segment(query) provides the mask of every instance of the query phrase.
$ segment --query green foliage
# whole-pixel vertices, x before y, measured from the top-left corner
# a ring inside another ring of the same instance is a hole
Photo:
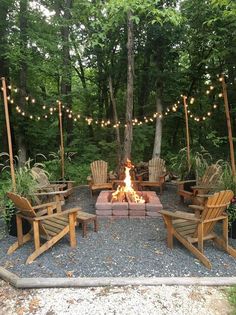
[[[223,164],[222,162],[222,174],[220,182],[220,188],[223,190],[232,190],[235,196],[236,194],[236,181],[232,173],[232,170],[230,165],[228,162],[224,162]]]
[[[12,186],[11,181],[10,182],[9,179],[1,182],[0,195],[0,215],[1,217],[4,221],[6,227],[6,231],[10,229],[10,224],[11,218],[16,212],[15,206],[14,205],[12,201],[8,198],[6,194],[7,192],[12,190]],[[10,175],[7,171],[8,175],[8,179]]]
[[[207,136],[206,135],[206,139],[210,141],[213,145],[214,146],[217,148],[223,147],[221,146],[225,143],[227,143],[227,137],[221,137],[217,136],[217,132],[213,130],[214,131],[209,132]]]
[[[33,203],[36,202],[36,198],[34,194],[37,189],[37,183],[32,174],[31,169],[31,160],[29,160],[21,167],[15,168],[15,173],[16,187],[15,192],[23,197],[25,197]],[[10,225],[11,217],[15,214],[16,210],[13,203],[7,196],[7,192],[11,192],[14,191],[10,174],[6,167],[0,173],[1,177],[0,198],[0,203],[1,215],[6,225],[7,229],[10,229]],[[1,156],[8,156],[8,153],[2,153]]]
[[[220,189],[225,190],[232,190],[234,194],[235,197],[236,195],[236,180],[232,173],[232,170],[230,164],[227,162],[223,162],[222,165],[222,173],[220,181]],[[229,228],[231,224],[231,223],[236,220],[236,201],[234,197],[227,209],[229,224]]]
[[[31,120],[18,114],[12,105],[10,113],[14,147],[14,152],[18,151],[19,136],[24,139],[28,156],[38,161],[38,153],[45,154],[45,167],[51,175],[51,179],[60,179],[60,156],[54,157],[48,155],[48,151],[57,151],[59,146],[58,111],[53,111],[54,115],[49,115],[49,108],[55,106],[59,94],[65,108],[63,110],[63,128],[65,139],[65,150],[77,153],[70,162],[66,160],[65,177],[78,178],[78,182],[84,182],[89,165],[95,159],[105,159],[111,168],[115,168],[117,163],[114,127],[101,127],[101,121],[109,119],[113,124],[113,112],[108,85],[108,77],[112,78],[115,99],[117,104],[118,120],[125,124],[125,116],[127,68],[127,12],[131,10],[134,24],[135,57],[134,72],[134,116],[143,121],[145,116],[150,118],[156,110],[156,98],[159,90],[164,112],[177,101],[181,101],[177,112],[163,117],[162,156],[175,172],[183,176],[188,172],[185,151],[180,149],[186,145],[185,124],[180,95],[184,92],[189,96],[195,96],[195,103],[188,107],[195,116],[201,116],[211,110],[215,102],[219,105],[209,118],[199,123],[189,119],[191,149],[191,160],[192,170],[201,176],[206,165],[201,157],[197,160],[194,156],[196,152],[201,152],[201,146],[205,147],[215,159],[228,159],[227,129],[224,117],[223,102],[216,96],[222,91],[216,76],[223,71],[226,75],[229,103],[235,104],[236,95],[235,82],[235,66],[236,53],[235,44],[236,8],[235,1],[226,0],[158,1],[146,0],[72,1],[62,1],[57,7],[57,1],[47,1],[39,0],[37,6],[28,7],[24,15],[20,15],[19,6],[21,1],[0,1],[0,34],[1,41],[0,59],[3,63],[0,70],[12,85],[21,88],[25,84],[26,93],[35,98],[37,103],[26,102],[21,104],[26,114],[33,113],[35,117],[48,115],[48,119]],[[155,131],[155,118],[154,122],[134,127],[132,150],[132,159],[136,162],[149,160],[152,155]],[[65,73],[72,78],[71,88],[62,89],[61,83],[64,79]],[[76,121],[68,119],[67,110],[80,114],[82,119]],[[21,81],[20,73],[23,60],[27,69],[26,82]],[[0,105],[0,125],[5,125],[4,107]],[[206,89],[211,82],[215,87],[212,95],[206,95]],[[62,33],[68,25],[68,42],[64,43]],[[20,94],[10,91],[16,105],[20,99]],[[65,61],[62,48],[69,48],[70,54]],[[89,127],[83,118],[90,116],[94,119]],[[20,21],[27,25],[24,35],[20,29]],[[232,121],[235,121],[236,110],[231,106]],[[69,9],[70,17],[65,21],[68,3],[72,4]],[[1,138],[5,140],[5,133],[1,127]],[[45,11],[53,13],[50,17],[45,15]],[[120,127],[122,141],[124,127]],[[23,49],[22,34],[26,39]],[[0,177],[8,177],[5,171]],[[45,103],[47,110],[41,108]]]
[[[150,146],[150,142],[154,141],[153,136],[154,130],[152,126],[146,125],[141,129],[138,127],[134,128],[133,133],[134,140],[133,143],[132,147],[132,151],[133,163],[137,163],[141,161],[147,161],[151,159],[153,149],[152,142]]]
[[[66,165],[66,173],[69,179],[76,181],[77,184],[87,184],[87,178],[90,173],[91,173],[90,168],[90,164],[87,163],[83,164],[79,164],[77,161]]]
[[[202,177],[207,167],[211,161],[212,159],[211,155],[203,148],[201,148],[201,152],[194,152],[192,149],[190,152],[190,172],[188,167],[187,152],[187,148],[182,148],[176,155],[171,158],[170,159],[170,169],[171,169],[173,173],[177,173],[180,177],[180,179],[184,179],[187,174],[191,173],[191,174],[196,176],[196,178],[201,177]]]
[[[229,227],[231,226],[232,222],[236,221],[236,201],[234,198],[233,200],[230,205],[229,205],[227,209],[228,219]]]
[[[231,304],[233,308],[233,310],[232,315],[236,314],[236,286],[234,286],[227,290],[228,299]]]
[[[15,172],[16,182],[16,193],[28,199],[33,202],[36,200],[34,194],[36,192],[37,188],[37,183],[31,172],[30,160],[28,160],[25,164],[24,166],[17,168]]]

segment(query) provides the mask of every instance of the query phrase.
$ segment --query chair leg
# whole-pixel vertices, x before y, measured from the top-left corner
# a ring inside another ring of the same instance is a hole
[[[39,222],[37,221],[33,221],[33,228],[34,238],[35,250],[38,250],[40,247],[40,242],[39,227]]]
[[[87,233],[87,224],[88,223],[84,222],[82,224],[82,229],[83,233],[82,231],[83,237],[86,237]]]
[[[203,223],[199,223],[198,226],[198,249],[201,250],[199,251],[203,253]]]
[[[95,218],[94,223],[94,231],[97,232],[98,232],[98,223],[97,218]]]
[[[75,246],[76,248],[76,236],[75,232],[76,218],[74,215],[74,213],[70,213],[69,216],[69,230],[70,242],[70,246],[74,248]]]
[[[201,252],[193,245],[182,236],[179,233],[175,232],[174,235],[186,248],[200,260],[203,264],[204,265],[209,269],[211,269],[211,264],[207,257]]]
[[[68,233],[69,233],[69,226],[66,226],[61,232],[52,238],[48,241],[46,242],[31,254],[26,261],[26,264],[30,264],[31,263],[40,255],[51,247],[63,237]]]
[[[230,255],[235,258],[236,258],[236,249],[235,249],[231,246],[230,245],[226,245],[225,241],[221,238],[219,237],[217,237],[214,239],[213,240],[217,245],[223,249]]]
[[[161,196],[163,192],[163,188],[161,183],[160,188],[160,194]]]
[[[7,250],[7,254],[9,254],[9,255],[13,253],[14,251],[27,242],[32,239],[32,237],[30,233],[31,232],[27,233],[27,234],[23,236],[22,242],[21,246],[18,241],[17,241],[9,247],[8,252]]]
[[[23,243],[23,233],[22,222],[22,218],[20,216],[16,215],[17,232],[17,237],[19,245],[20,247]]]
[[[235,249],[231,246],[228,245],[228,217],[226,217],[223,221],[223,233],[222,238],[217,236],[212,240],[218,245],[218,246],[222,248],[230,255],[235,258],[236,258],[236,249]]]
[[[180,200],[183,204],[184,202],[185,201],[183,196],[180,196]]]
[[[173,227],[171,219],[167,217],[164,217],[164,219],[167,229],[167,246],[171,249],[173,249]]]

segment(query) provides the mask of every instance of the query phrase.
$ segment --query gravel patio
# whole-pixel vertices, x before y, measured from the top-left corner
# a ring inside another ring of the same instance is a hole
[[[0,230],[2,234],[0,241],[0,265],[10,271],[24,277],[136,277],[141,276],[150,277],[203,276],[235,276],[236,260],[214,246],[210,241],[205,244],[205,253],[212,263],[212,270],[206,269],[194,256],[175,240],[173,251],[166,247],[166,232],[162,218],[147,218],[145,219],[99,219],[99,231],[95,233],[92,225],[88,227],[88,234],[86,238],[82,237],[81,227],[77,227],[77,248],[72,250],[69,245],[69,240],[65,238],[39,257],[31,265],[25,265],[25,261],[33,249],[33,242],[29,242],[10,256],[6,254],[8,247],[15,241],[15,237],[3,235],[4,226],[1,221]],[[92,199],[87,186],[81,186],[76,188],[74,192],[67,201],[66,208],[80,206],[86,212],[95,213],[96,194]],[[187,210],[187,207],[180,203],[175,186],[169,183],[160,199],[164,209],[173,210]],[[230,244],[236,248],[236,240],[230,240]]]

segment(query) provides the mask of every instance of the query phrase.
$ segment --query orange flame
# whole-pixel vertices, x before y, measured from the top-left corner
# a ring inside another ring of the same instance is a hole
[[[133,188],[130,174],[130,170],[133,166],[130,160],[127,159],[127,162],[125,168],[125,177],[124,181],[125,185],[124,187],[118,186],[117,190],[112,194],[112,200],[115,201],[118,199],[118,195],[123,192],[125,197],[125,193],[126,193],[131,196],[132,200],[132,202],[139,203],[145,203],[145,201],[142,196],[139,196]]]

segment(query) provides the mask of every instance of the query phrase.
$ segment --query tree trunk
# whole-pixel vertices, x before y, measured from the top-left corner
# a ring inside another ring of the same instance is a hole
[[[132,15],[131,11],[128,11],[127,22],[128,31],[127,50],[128,56],[127,79],[127,92],[126,115],[126,124],[124,138],[124,144],[123,161],[124,163],[127,159],[131,159],[131,152],[133,136],[133,127],[132,123],[133,107],[133,91],[134,69],[134,47],[133,30],[133,26]]]
[[[153,153],[152,157],[159,157],[161,153],[161,149],[162,131],[162,118],[160,118],[157,114],[156,121],[155,138],[154,142]],[[162,103],[160,93],[159,94],[157,90],[156,101],[156,109],[157,113],[162,113]]]
[[[120,165],[121,161],[121,145],[120,132],[118,122],[118,118],[117,111],[116,102],[113,91],[113,87],[112,80],[111,76],[109,76],[109,85],[110,97],[112,105],[113,110],[114,122],[116,126],[115,130],[116,134],[116,138],[117,156],[117,165]]]

